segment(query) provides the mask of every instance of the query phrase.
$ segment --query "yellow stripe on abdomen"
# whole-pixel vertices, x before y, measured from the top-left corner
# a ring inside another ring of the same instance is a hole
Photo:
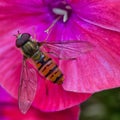
[[[60,70],[57,65],[52,59],[45,55],[43,56],[45,57],[41,58],[40,59],[37,63],[36,61],[36,65],[41,75],[45,77],[47,79],[53,82],[54,83],[56,83],[61,84],[63,81],[64,80],[62,72]]]

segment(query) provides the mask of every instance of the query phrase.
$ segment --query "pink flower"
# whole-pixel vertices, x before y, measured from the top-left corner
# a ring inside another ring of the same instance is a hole
[[[55,85],[51,83],[47,83],[49,91],[49,96],[45,95],[46,86],[45,81],[38,75],[39,78],[37,94],[34,103],[34,105],[40,109],[44,110],[49,111],[59,110],[67,108],[82,102],[87,98],[88,98],[89,94],[82,94],[85,93],[91,93],[102,90],[116,87],[120,87],[120,63],[119,65],[120,57],[120,46],[119,42],[120,36],[119,32],[120,24],[119,16],[120,16],[120,0],[110,0],[106,1],[102,0],[67,0],[67,2],[59,0],[58,1],[52,0],[28,0],[24,1],[14,0],[1,0],[0,5],[0,20],[1,18],[0,27],[1,28],[0,33],[1,37],[0,52],[0,58],[1,62],[0,67],[0,82],[3,87],[11,94],[15,97],[17,97],[17,92],[19,81],[21,68],[22,54],[18,50],[15,45],[15,38],[11,36],[18,30],[22,33],[27,32],[33,35],[33,30],[35,34],[36,33],[38,41],[42,41],[48,36],[47,42],[54,42],[79,41],[83,41],[91,43],[94,47],[90,52],[82,54],[75,60],[59,60],[61,61],[56,60],[64,74],[65,78],[64,82],[62,86]],[[56,21],[60,15],[62,17],[56,22],[54,26],[50,26]],[[44,31],[51,27],[51,30],[46,33]]]
[[[26,114],[24,115],[20,112],[18,108],[17,101],[15,101],[8,93],[7,94],[5,90],[0,87],[0,93],[1,97],[0,102],[0,120],[27,120],[25,119],[30,120],[62,120],[60,119],[65,120],[78,120],[79,116],[79,111],[80,113],[79,106],[76,106],[62,111],[56,112],[43,112],[39,110],[34,108],[35,107],[31,107],[30,111]]]
[[[17,33],[17,29],[18,30],[23,33],[24,32],[30,33],[30,34],[34,35],[35,32],[36,34],[38,39],[42,41],[44,40],[45,36],[49,36],[44,32],[50,25],[54,20],[55,15],[51,15],[49,8],[51,8],[52,6],[49,7],[49,3],[53,3],[50,1],[46,1],[44,2],[40,0],[36,1],[32,0],[25,1],[13,0],[5,0],[7,1],[2,0],[1,2],[0,0],[0,17],[1,21],[0,26],[4,30],[0,31],[1,38],[0,51],[0,63],[1,61],[0,68],[1,66],[0,73],[0,83],[13,97],[18,98],[18,87],[20,82],[20,78],[22,63],[23,55],[15,45],[15,38],[13,35]],[[85,93],[77,93],[73,92],[65,91],[61,85],[54,84],[50,82],[45,80],[38,74],[38,83],[37,92],[33,103],[34,107],[44,111],[56,111],[65,109],[76,105],[79,104],[87,99],[91,96],[91,94]],[[60,35],[61,29],[64,24],[62,19],[56,23],[54,27],[58,27],[55,29],[59,32],[51,33],[48,40],[49,41],[55,41],[62,40],[62,35]],[[47,96],[46,91],[48,91],[48,95]],[[55,28],[51,31],[54,32]],[[56,62],[59,64],[58,59]],[[60,4],[58,0],[58,5]],[[58,25],[62,25],[61,27]],[[71,74],[70,72],[68,75]],[[64,74],[66,74],[65,71]]]

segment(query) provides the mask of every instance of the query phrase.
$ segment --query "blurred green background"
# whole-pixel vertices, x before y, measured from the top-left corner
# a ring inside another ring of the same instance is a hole
[[[80,120],[120,120],[120,88],[115,89],[109,90],[108,90],[100,92],[95,94],[89,99],[81,105],[81,111]]]

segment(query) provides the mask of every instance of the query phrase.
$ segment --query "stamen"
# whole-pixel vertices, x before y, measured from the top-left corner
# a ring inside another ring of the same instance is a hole
[[[59,17],[57,17],[49,27],[50,28],[48,28],[43,32],[46,32],[48,34],[51,29],[52,27],[53,29],[53,27],[61,17],[60,15]]]
[[[53,8],[52,12],[53,11],[56,15],[62,15],[63,17],[63,22],[66,22],[68,19],[68,14],[66,10],[61,9],[57,8]]]
[[[60,0],[62,1],[57,1],[53,3],[51,3],[48,5],[49,11],[50,11],[52,15],[54,20],[53,21],[51,25],[43,32],[46,32],[48,34],[46,39],[44,40],[47,40],[48,36],[49,36],[52,29],[58,21],[62,19],[62,22],[65,23],[68,21],[72,13],[72,9],[70,5],[64,0]]]
[[[64,0],[62,1],[61,2],[59,1],[60,2],[56,1],[53,5],[52,3],[50,7],[50,11],[52,11],[52,12],[54,16],[54,17],[61,16],[62,16],[62,20],[64,23],[67,22],[70,17],[72,13],[72,9],[70,5]]]

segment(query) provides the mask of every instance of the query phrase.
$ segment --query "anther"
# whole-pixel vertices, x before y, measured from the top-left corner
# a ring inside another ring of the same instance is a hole
[[[72,9],[70,5],[68,4],[67,3],[65,0],[61,1],[56,1],[56,2],[52,4],[48,4],[50,5],[48,6],[50,11],[51,11],[52,15],[53,15],[53,19],[54,19],[50,26],[43,32],[46,32],[48,34],[47,38],[45,39],[47,39],[52,29],[59,20],[60,22],[62,18],[62,22],[65,23],[68,21],[72,13]]]
[[[66,1],[63,1],[59,2],[55,4],[52,6],[51,7],[52,13],[56,16],[62,16],[62,20],[64,23],[68,21],[69,17],[71,16],[72,10],[71,6],[69,4],[68,5]]]
[[[52,12],[53,10],[53,14],[54,13],[57,15],[62,15],[63,17],[63,22],[66,22],[68,19],[68,14],[66,10],[61,9],[57,8],[53,8]]]

